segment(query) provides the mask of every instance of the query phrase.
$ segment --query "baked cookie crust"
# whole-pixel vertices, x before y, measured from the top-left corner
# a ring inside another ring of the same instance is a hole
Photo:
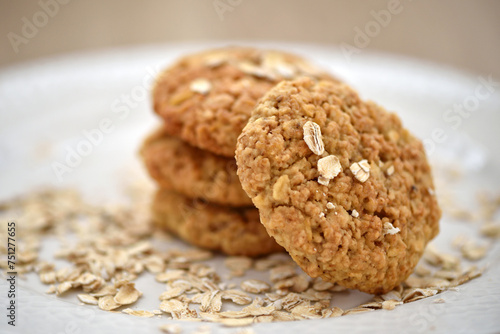
[[[404,129],[399,118],[376,104],[362,101],[354,90],[344,84],[322,81],[318,82],[305,78],[280,83],[263,97],[256,107],[238,140],[236,155],[238,174],[243,187],[259,210],[262,222],[271,236],[284,247],[307,274],[351,288],[374,294],[387,293],[408,277],[419,260],[428,241],[438,235],[441,212],[435,197],[431,171],[421,142]]]
[[[277,244],[273,238],[269,236],[259,220],[259,214],[257,209],[253,207],[241,208],[224,207],[183,196],[172,191],[161,189],[157,191],[152,206],[152,214],[154,223],[158,226],[165,229],[186,241],[196,246],[216,251],[220,251],[228,255],[259,256],[282,251],[282,247]]]
[[[229,206],[253,206],[252,201],[244,191],[236,173],[236,163],[234,158],[226,158],[194,147],[177,138],[168,135],[163,127],[152,133],[145,141],[140,151],[141,156],[150,175],[158,183],[161,188],[170,189],[192,198],[198,198],[206,201]]]
[[[164,119],[166,131],[171,135],[178,137],[196,147],[224,156],[233,157],[238,136],[247,122],[256,103],[268,90],[281,81],[307,75],[317,78],[332,78],[319,70],[301,58],[284,52],[234,47],[207,51],[185,57],[159,75],[153,89],[154,111]]]

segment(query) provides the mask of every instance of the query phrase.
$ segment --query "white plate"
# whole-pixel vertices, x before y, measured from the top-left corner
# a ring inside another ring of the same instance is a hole
[[[225,45],[230,43],[204,44],[197,43],[155,46],[67,56],[7,68],[0,71],[0,199],[5,199],[47,185],[67,187],[76,186],[94,201],[119,198],[124,181],[145,176],[136,154],[139,143],[158,121],[150,110],[149,90],[152,79],[159,70],[182,54],[207,47]],[[310,45],[255,43],[260,46],[287,49],[303,55],[326,67],[360,91],[362,97],[376,101],[390,110],[397,111],[408,128],[427,143],[431,161],[436,165],[457,164],[465,171],[466,177],[452,189],[464,203],[472,203],[475,191],[485,187],[498,191],[500,183],[497,172],[500,161],[497,144],[500,140],[497,128],[500,123],[500,85],[493,85],[490,92],[481,87],[483,79],[441,66],[395,56],[364,52],[349,59],[338,49]],[[446,304],[433,304],[430,298],[398,307],[393,311],[381,311],[330,319],[253,325],[256,333],[293,332],[324,332],[347,331],[351,333],[393,331],[416,332],[496,332],[500,327],[500,267],[499,246],[497,242],[481,265],[489,265],[483,276],[460,287],[460,292],[445,291],[438,297],[446,300]],[[101,311],[94,307],[78,305],[76,298],[58,298],[42,293],[45,289],[34,275],[28,275],[28,281],[19,281],[17,328],[8,327],[3,314],[0,326],[1,332],[38,333],[118,333],[156,332],[165,319],[146,319]],[[52,168],[53,161],[64,162],[69,148],[75,149],[84,137],[84,131],[96,128],[105,117],[114,128],[78,162],[72,170],[59,178]],[[462,232],[478,237],[477,227],[445,215],[442,221],[442,232],[434,242],[440,249],[448,250],[452,237]],[[141,301],[136,308],[155,309],[158,303],[155,297],[165,288],[146,275],[138,280],[138,286],[150,300]],[[335,296],[339,306],[351,306],[370,297],[364,294],[352,292]],[[469,115],[460,116],[447,112],[456,103],[470,109]],[[0,284],[2,310],[6,302],[6,283],[3,277]],[[49,239],[41,257],[50,259],[53,243]],[[211,324],[213,332],[235,332],[216,324]],[[200,326],[195,323],[181,323],[187,333]],[[446,120],[443,115],[455,118]]]

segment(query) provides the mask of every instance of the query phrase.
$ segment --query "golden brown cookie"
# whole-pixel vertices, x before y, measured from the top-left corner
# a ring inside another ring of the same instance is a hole
[[[160,128],[145,140],[140,152],[143,160],[151,177],[157,181],[161,188],[170,189],[192,198],[198,198],[210,202],[233,206],[253,206],[251,200],[243,190],[236,173],[236,163],[234,158],[226,158],[194,147],[177,138],[167,135],[164,128]]]
[[[260,222],[258,211],[255,207],[238,208],[225,207],[189,198],[168,190],[158,190],[152,206],[153,220],[157,225],[171,232],[186,241],[196,246],[222,252],[229,255],[258,256],[278,252],[283,250],[267,232]]]
[[[153,98],[154,110],[164,119],[167,132],[182,139],[194,146],[228,157],[233,157],[238,136],[248,120],[257,100],[276,84],[282,80],[306,75],[318,78],[331,78],[308,63],[300,57],[283,52],[235,47],[202,52],[182,58],[158,77],[153,90]]]
[[[441,211],[434,196],[432,175],[422,144],[403,127],[398,117],[373,103],[361,101],[356,92],[347,85],[323,81],[317,82],[305,78],[301,80],[282,82],[266,94],[254,110],[251,118],[239,138],[236,153],[238,172],[243,187],[259,210],[262,222],[271,236],[284,247],[307,274],[369,293],[383,293],[391,290],[408,277],[420,258],[428,241],[438,234]]]

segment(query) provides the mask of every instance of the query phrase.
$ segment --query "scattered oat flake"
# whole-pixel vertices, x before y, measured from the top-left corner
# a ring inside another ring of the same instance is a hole
[[[189,278],[191,279],[181,279],[170,282],[167,285],[169,288],[174,289],[178,288],[184,291],[185,291],[189,290],[193,288],[194,280],[194,278]]]
[[[456,287],[482,275],[484,268],[482,269],[478,269],[477,267],[473,266],[467,270],[458,277],[449,283],[451,287]]]
[[[202,312],[206,312],[211,313],[218,312],[221,310],[222,304],[222,296],[220,291],[217,290],[209,292],[206,292],[204,298],[203,296],[202,301],[200,307],[200,311]]]
[[[211,329],[210,326],[206,325],[202,325],[204,326],[200,326],[196,329],[197,330],[191,333],[193,334],[209,334],[211,333]]]
[[[295,71],[294,67],[288,64],[283,63],[281,64],[276,64],[273,69],[277,74],[285,78],[286,79],[292,79],[295,75]]]
[[[400,233],[400,229],[393,226],[392,223],[388,222],[385,222],[383,228],[383,232],[384,236],[386,234],[393,235],[398,233],[399,231]]]
[[[128,283],[120,287],[120,288],[118,292],[114,298],[115,302],[122,305],[126,305],[131,304],[136,302],[142,294],[140,291],[135,288],[135,284],[133,283]]]
[[[250,317],[248,318],[238,318],[234,319],[230,318],[223,318],[216,321],[220,323],[224,326],[229,327],[242,327],[251,325],[254,321],[254,319]]]
[[[488,249],[489,247],[485,245],[479,245],[473,241],[471,240],[467,242],[460,248],[460,249],[463,256],[467,259],[473,261],[477,261],[483,259],[487,254]]]
[[[95,275],[89,273],[85,273],[81,275],[80,275],[76,281],[75,279],[75,283],[77,283],[81,285],[89,285],[100,279],[100,277],[98,277]]]
[[[348,288],[338,285],[333,286],[331,289],[328,290],[334,292],[340,292],[348,290],[346,289]]]
[[[261,306],[259,307],[255,307],[251,305],[249,305],[242,310],[242,312],[245,312],[252,316],[254,316],[271,315],[276,309],[273,305],[269,305],[265,307]]]
[[[296,275],[295,267],[288,265],[280,265],[270,270],[270,277],[271,281],[276,282],[276,281],[291,277]]]
[[[162,312],[169,313],[179,312],[181,311],[187,307],[184,303],[180,301],[175,299],[170,299],[172,300],[166,300],[161,302],[159,307]]]
[[[196,293],[189,298],[189,302],[195,304],[201,304],[201,302],[203,298],[205,295],[205,293]]]
[[[331,299],[331,293],[327,291],[316,291],[313,289],[308,289],[308,290],[304,292],[304,293],[300,295],[305,299],[313,301],[318,301],[322,300]]]
[[[342,316],[344,312],[341,308],[335,307],[331,309],[328,308],[324,309],[321,311],[322,315],[322,318],[330,318]]]
[[[250,328],[243,328],[239,330],[234,333],[235,334],[255,334],[254,330]]]
[[[427,289],[419,288],[412,288],[405,292],[405,294],[402,299],[403,302],[409,302],[428,297],[432,296],[438,293],[438,289],[433,289],[425,288]]]
[[[269,52],[264,55],[262,61],[262,66],[268,69],[278,75],[286,79],[291,79],[295,76],[296,72],[296,68],[286,61],[283,56],[274,52]]]
[[[195,249],[194,249],[182,252],[179,256],[172,260],[172,262],[185,263],[200,261],[208,260],[214,256],[212,252],[205,250]]]
[[[117,289],[112,285],[108,285],[101,288],[96,292],[90,293],[91,296],[96,297],[102,297],[108,295],[113,295],[113,296],[117,293]]]
[[[216,67],[221,65],[227,61],[227,59],[226,55],[222,54],[209,54],[211,55],[207,55],[205,59],[205,65],[209,67]]]
[[[427,276],[431,274],[431,270],[425,266],[421,264],[419,264],[415,267],[414,272],[415,274],[421,277]]]
[[[141,241],[140,241],[131,247],[127,249],[127,254],[130,255],[134,255],[146,253],[152,249],[152,245],[149,241],[143,240]]]
[[[322,317],[321,313],[318,312],[315,308],[310,305],[311,304],[306,302],[298,305],[291,310],[292,315],[294,315],[297,319],[301,320],[302,319],[318,319]]]
[[[172,269],[162,273],[158,273],[155,277],[155,279],[159,282],[164,283],[169,281],[178,279],[183,278],[186,274],[187,273],[183,270],[177,269]]]
[[[371,308],[354,308],[352,309],[351,309],[344,311],[343,315],[345,316],[346,315],[362,313],[373,311],[375,310]]]
[[[183,294],[186,290],[186,288],[184,287],[173,287],[168,290],[163,292],[160,296],[159,299],[162,300],[166,300],[170,299],[175,298]]]
[[[295,293],[288,293],[284,298],[280,299],[279,299],[275,302],[273,304],[276,308],[281,310],[282,309],[289,311],[294,307],[300,303],[304,301],[304,300],[299,294]]]
[[[302,275],[295,276],[291,278],[293,284],[290,289],[294,292],[303,292],[307,290],[310,284],[310,280],[308,276],[304,274],[300,274]]]
[[[60,284],[56,287],[56,293],[57,295],[61,295],[68,291],[72,288],[72,283],[70,282],[64,282]]]
[[[429,244],[426,248],[423,255],[423,259],[429,264],[437,267],[441,267],[444,269],[453,269],[457,268],[460,264],[460,260],[458,257],[440,252],[433,244]]]
[[[320,175],[318,178],[318,183],[322,185],[327,186],[329,185],[330,179],[324,177]]]
[[[364,183],[369,177],[370,175],[370,166],[367,161],[368,160],[361,160],[361,161],[353,163],[350,167],[350,169],[353,174],[359,181]]]
[[[283,264],[283,261],[281,260],[270,258],[262,258],[264,259],[259,259],[255,260],[255,264],[254,266],[255,270],[262,271],[268,270],[281,264]]]
[[[122,305],[115,301],[113,296],[109,295],[99,298],[98,305],[100,309],[107,311],[110,311],[118,308]]]
[[[433,303],[438,304],[445,303],[445,300],[442,298],[438,298],[434,300],[433,299]]]
[[[47,272],[41,272],[39,275],[40,281],[45,284],[51,284],[56,283],[56,273],[53,271],[49,271]]]
[[[324,281],[322,280],[320,280],[316,282],[312,286],[314,290],[319,291],[325,291],[331,289],[334,285],[333,283]]]
[[[458,270],[448,270],[440,269],[442,270],[438,270],[435,272],[433,274],[434,277],[448,280],[452,280],[455,279],[460,276],[461,272]]]
[[[18,261],[25,264],[30,263],[36,260],[38,256],[37,252],[32,251],[28,251],[26,252],[19,252],[17,255],[17,261]]]
[[[197,93],[204,94],[204,95],[210,92],[212,85],[207,79],[201,78],[197,78],[199,79],[196,79],[190,83],[190,90]]]
[[[148,257],[145,261],[145,266],[148,271],[154,274],[160,273],[161,272],[165,269],[165,265],[163,260],[160,256],[156,255],[153,255]]]
[[[371,168],[367,160],[362,160],[358,162],[358,163],[362,170],[366,172],[367,173],[371,172],[370,171],[370,167]]]
[[[303,129],[304,133],[303,138],[310,150],[314,153],[321,156],[324,152],[324,144],[322,139],[320,126],[316,122],[308,121],[304,124]]]
[[[56,293],[56,287],[54,285],[50,285],[48,289],[45,292],[48,294],[52,294]]]
[[[231,289],[233,290],[226,290],[222,292],[222,299],[226,300],[230,300],[239,305],[246,305],[251,303],[252,302],[252,298],[244,292],[239,290],[235,290]]]
[[[389,176],[393,175],[395,170],[393,165],[392,165],[386,170],[386,174]]]
[[[212,267],[205,264],[200,263],[196,263],[191,265],[189,269],[189,273],[193,274],[199,277],[207,277],[212,275],[216,273],[216,269]]]
[[[276,311],[272,313],[273,319],[273,321],[294,321],[295,319],[295,317],[291,314],[287,312],[281,311]]]
[[[377,309],[381,309],[382,307],[382,302],[373,301],[373,302],[364,303],[364,304],[358,306],[357,308],[364,308]]]
[[[243,318],[248,317],[251,315],[246,312],[240,311],[223,311],[225,312],[213,313],[200,312],[200,316],[204,319],[207,320],[216,321],[222,318]]]
[[[386,300],[382,302],[382,309],[387,310],[393,310],[396,306],[401,305],[404,303],[401,301],[390,299],[392,300]]]
[[[269,291],[270,287],[266,282],[260,280],[254,279],[249,279],[251,280],[246,280],[241,283],[240,285],[241,287],[244,291],[257,294]]]
[[[98,299],[88,294],[78,294],[77,296],[80,301],[86,304],[97,305],[98,303]]]
[[[319,159],[317,165],[318,163],[318,170],[321,176],[327,179],[332,179],[336,177],[342,170],[342,165],[341,167],[340,161],[337,157],[333,155],[329,155],[329,156]]]
[[[280,280],[275,282],[275,283],[273,286],[273,290],[280,291],[280,290],[285,291],[292,287],[294,285],[294,281],[293,278],[288,278],[286,279]]]
[[[237,64],[238,68],[243,72],[247,74],[253,75],[260,78],[266,78],[271,80],[275,80],[275,78],[274,74],[267,69],[261,67],[251,63],[251,62],[246,61],[242,61]]]
[[[154,316],[155,315],[153,312],[142,310],[135,310],[129,308],[123,309],[122,312],[130,315],[141,317],[150,318]]]
[[[488,224],[484,224],[480,229],[480,232],[485,236],[493,238],[500,238],[500,224],[496,223],[486,223]]]
[[[252,259],[248,258],[249,257],[237,256],[232,256],[234,257],[229,257],[224,260],[224,263],[227,268],[233,271],[245,271],[251,268],[253,263]]]
[[[397,291],[393,290],[385,294],[379,296],[383,299],[383,301],[393,300],[400,301],[401,301],[401,293]]]
[[[200,290],[205,291],[212,291],[219,290],[217,285],[211,280],[207,278],[202,278],[200,282],[201,284],[197,286]],[[193,283],[194,284],[195,284],[194,280]]]
[[[164,324],[159,327],[159,329],[163,332],[167,334],[178,334],[182,333],[182,329],[180,325],[174,324]]]
[[[421,277],[411,276],[406,279],[405,283],[407,287],[414,288],[443,288],[448,286],[451,284],[446,279],[442,279],[437,277]]]

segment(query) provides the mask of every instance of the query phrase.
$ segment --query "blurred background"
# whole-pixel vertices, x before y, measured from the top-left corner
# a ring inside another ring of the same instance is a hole
[[[0,43],[0,67],[45,57],[74,52],[91,51],[104,48],[186,41],[227,40],[258,40],[315,43],[341,46],[348,53],[355,54],[367,49],[400,54],[446,64],[477,74],[493,74],[493,78],[500,78],[500,1],[492,0],[471,1],[459,0],[383,0],[361,1],[335,0],[162,0],[133,1],[129,0],[54,0],[26,1],[0,0],[0,28],[3,36]]]

